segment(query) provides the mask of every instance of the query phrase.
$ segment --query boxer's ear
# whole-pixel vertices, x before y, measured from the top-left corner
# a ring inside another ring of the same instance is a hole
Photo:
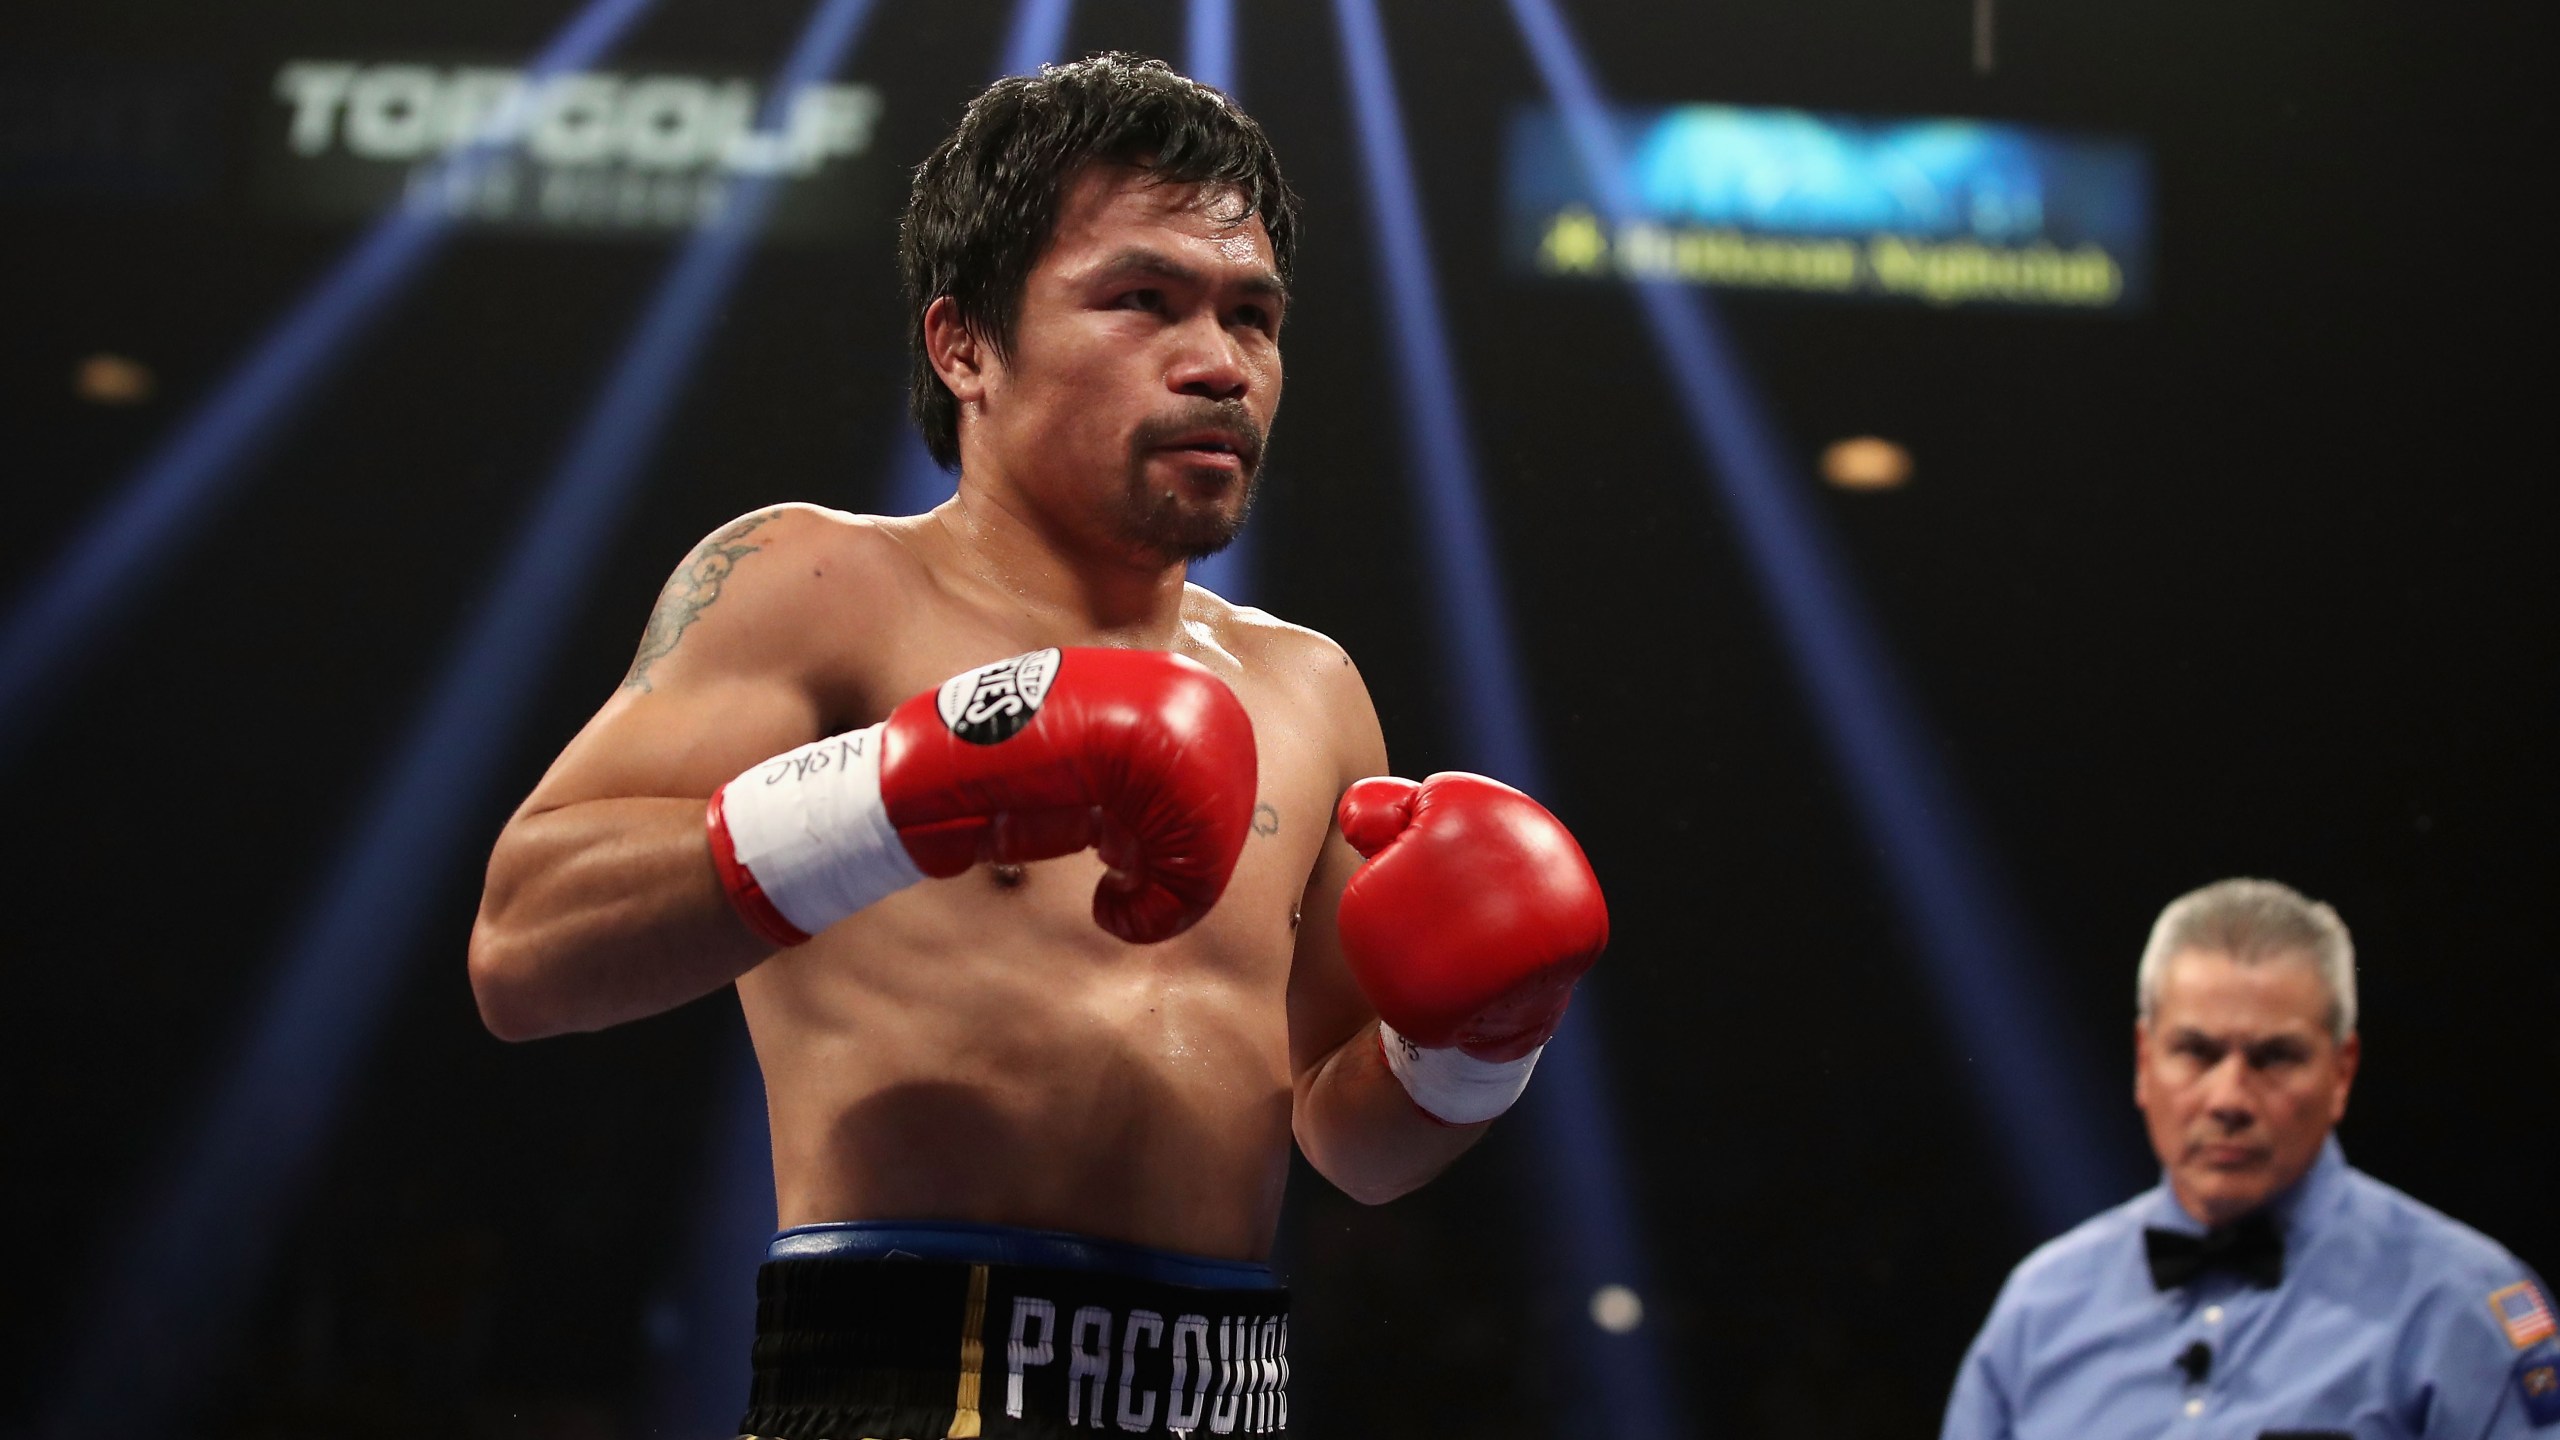
[[[990,357],[989,347],[963,323],[955,301],[948,295],[935,298],[926,310],[922,324],[922,338],[927,361],[963,408],[982,400],[987,386],[987,363]]]

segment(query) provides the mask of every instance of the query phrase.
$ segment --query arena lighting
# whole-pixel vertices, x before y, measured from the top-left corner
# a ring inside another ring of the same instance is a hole
[[[1824,479],[1835,488],[1853,491],[1874,491],[1896,489],[1909,483],[1915,466],[1907,448],[1877,436],[1854,436],[1834,442],[1822,451],[1817,466]]]
[[[1058,60],[1063,53],[1073,8],[1073,0],[1017,0],[998,77],[1033,74],[1043,65]]]
[[[222,1341],[251,1297],[381,1018],[411,937],[431,927],[431,904],[451,864],[478,835],[479,803],[503,761],[522,712],[543,683],[684,378],[772,203],[777,177],[740,176],[721,215],[688,240],[540,497],[493,589],[455,648],[426,705],[289,941],[252,1027],[137,1222],[109,1236],[111,1255],[47,1434],[84,1440],[165,1434],[215,1369]],[[772,87],[769,116],[840,67],[870,9],[870,0],[826,0],[812,16]]]
[[[148,402],[157,387],[156,377],[149,367],[128,357],[102,352],[84,358],[74,371],[73,392],[82,400],[101,406],[130,406]]]
[[[1235,74],[1234,0],[1187,0],[1184,71],[1190,78],[1235,97]]]
[[[686,1265],[673,1296],[652,1312],[663,1350],[655,1406],[662,1434],[681,1435],[725,1434],[746,1404],[745,1374],[755,1333],[757,1273],[778,1220],[766,1097],[760,1068],[741,1025],[726,1048],[729,1097],[714,1131]],[[900,422],[886,469],[883,512],[901,516],[927,512],[951,494],[953,478],[932,459],[914,425]],[[998,76],[1031,73],[1060,52],[1072,14],[1072,0],[1018,0],[1005,42]]]
[[[141,595],[175,546],[198,529],[258,443],[269,436],[438,247],[449,221],[401,207],[386,215],[282,318],[18,597],[0,634],[0,761],[5,761],[61,687],[56,683],[74,657],[94,649],[103,630]],[[591,0],[525,67],[532,78],[584,69],[615,43],[656,0]],[[486,166],[524,123],[522,111],[501,118],[488,135],[438,162],[438,185]]]
[[[1403,407],[1408,472],[1418,484],[1435,602],[1449,717],[1464,753],[1477,767],[1535,794],[1546,794],[1478,476],[1433,272],[1389,57],[1374,0],[1335,0],[1373,229]],[[1654,1334],[1625,1303],[1644,1291],[1647,1276],[1615,1123],[1593,1046],[1593,997],[1588,983],[1575,1010],[1544,1056],[1523,1106],[1541,1154],[1537,1167],[1559,1297],[1555,1310],[1572,1335],[1581,1371],[1569,1411],[1602,1417],[1594,1432],[1627,1440],[1666,1440],[1681,1433]],[[1608,1303],[1584,1319],[1590,1298],[1606,1294]]]
[[[1951,785],[1939,771],[1920,727],[1793,468],[1699,291],[1654,279],[1629,282],[1667,367],[1696,443],[1743,540],[1745,553],[1895,900],[1918,939],[1942,1014],[2034,1225],[2055,1234],[2131,1189],[2131,1176],[2103,1159],[2097,1143],[2107,1132],[2086,1071],[2057,1052],[2055,1013],[2008,900],[1999,892]],[[1631,213],[1609,110],[1553,0],[1507,0],[1611,225]]]

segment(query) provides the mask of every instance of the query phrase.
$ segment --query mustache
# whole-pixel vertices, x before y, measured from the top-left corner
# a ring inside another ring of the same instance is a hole
[[[1211,400],[1203,398],[1141,421],[1131,437],[1132,456],[1139,456],[1185,437],[1208,431],[1220,432],[1232,444],[1247,475],[1257,471],[1266,447],[1266,432],[1241,400]]]

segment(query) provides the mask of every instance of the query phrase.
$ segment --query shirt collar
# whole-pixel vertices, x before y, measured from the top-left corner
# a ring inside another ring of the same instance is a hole
[[[2268,1207],[2285,1231],[2288,1243],[2297,1250],[2310,1240],[2344,1201],[2347,1189],[2346,1167],[2341,1146],[2334,1132],[2327,1136],[2310,1170],[2296,1183],[2274,1198]]]

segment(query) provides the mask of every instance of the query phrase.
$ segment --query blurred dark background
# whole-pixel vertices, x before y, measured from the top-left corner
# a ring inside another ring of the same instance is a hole
[[[2148,307],[2121,315],[1720,293],[1717,306],[2022,924],[2054,1002],[2040,1036],[2112,1102],[2098,1143],[2128,1195],[2153,1175],[2129,1092],[2132,967],[2159,905],[2212,877],[2265,873],[2337,904],[2359,940],[2368,1060],[2343,1137],[2352,1161],[2560,1274],[2554,1158],[2554,579],[2547,377],[2548,34],[2534,6],[2002,0],[1987,74],[1965,0],[1743,0],[1675,7],[1582,1],[1567,8],[1600,82],[1630,105],[1709,101],[1878,116],[1969,116],[2131,138],[2150,153],[2156,248]],[[1956,1362],[2009,1266],[2049,1232],[2020,1200],[1928,981],[1626,291],[1518,275],[1501,257],[1504,125],[1544,90],[1498,0],[1395,0],[1383,16],[1551,786],[1611,890],[1615,944],[1589,999],[1652,1273],[1643,1311],[1695,1435],[1932,1434]],[[0,1435],[40,1434],[87,1301],[260,1010],[282,951],[684,235],[460,229],[239,465],[239,480],[61,668],[0,756],[15,1002],[2,1008]],[[165,1433],[220,1437],[670,1435],[664,1373],[688,1360],[685,1277],[727,1117],[739,1021],[726,995],[611,1033],[509,1048],[479,1028],[461,962],[487,839],[559,746],[618,680],[667,568],[722,519],[781,498],[878,508],[902,453],[904,329],[891,260],[903,176],[993,70],[1012,7],[880,0],[839,79],[877,90],[877,130],[840,172],[852,224],[771,235],[729,293],[583,602],[457,852],[414,857],[437,895],[428,922],[380,937],[393,1003],[202,1383]],[[523,61],[573,9],[557,3],[21,3],[0,24],[0,463],[21,582],[49,566],[366,224],[279,205],[280,65],[297,58]],[[1247,1],[1237,8],[1236,81],[1308,202],[1283,421],[1256,528],[1260,603],[1336,637],[1363,665],[1404,773],[1455,764],[1414,505],[1343,65],[1329,11]],[[1368,1211],[1299,1176],[1281,1254],[1299,1297],[1293,1376],[1301,1434],[1590,1434],[1560,1358],[1583,1313],[1545,1300],[1535,1135],[1516,1122],[1425,1193]],[[662,0],[599,66],[766,76],[808,13],[786,0]],[[1182,5],[1099,0],[1075,9],[1067,48],[1183,53]],[[1815,457],[1858,434],[1907,448],[1911,482],[1871,493],[1823,487]]]

